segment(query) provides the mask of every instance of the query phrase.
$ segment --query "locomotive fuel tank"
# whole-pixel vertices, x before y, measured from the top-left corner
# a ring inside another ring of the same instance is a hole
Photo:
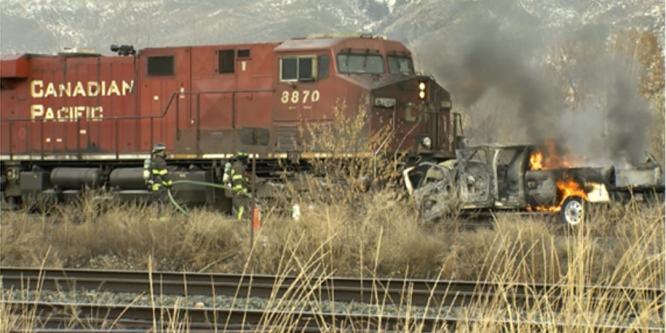
[[[110,187],[125,190],[146,190],[147,186],[143,174],[144,168],[116,168],[110,173],[109,178],[109,183],[108,183]]]
[[[50,176],[51,183],[58,188],[61,189],[73,190],[86,188],[95,188],[100,186],[103,182],[102,170],[98,168],[81,168],[57,167],[52,170]]]

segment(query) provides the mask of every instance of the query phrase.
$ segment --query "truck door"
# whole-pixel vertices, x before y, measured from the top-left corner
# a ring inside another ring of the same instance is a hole
[[[492,169],[492,156],[491,151],[481,148],[472,148],[470,149],[463,149],[456,152],[458,163],[458,192],[464,208],[488,208],[493,206],[494,198],[495,180],[494,173]]]
[[[527,146],[515,146],[498,149],[495,160],[496,180],[497,184],[496,193],[497,200],[503,207],[512,208],[519,208],[524,206],[526,202],[524,187],[524,176],[529,163],[529,151]]]

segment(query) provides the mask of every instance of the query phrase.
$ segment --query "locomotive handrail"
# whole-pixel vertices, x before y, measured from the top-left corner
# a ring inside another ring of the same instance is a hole
[[[404,135],[394,153],[394,158],[396,158],[405,140],[421,123],[422,122],[420,118],[409,131]]]
[[[376,150],[373,153],[374,156],[378,155],[378,154],[384,147],[386,145],[391,141],[395,132],[396,122],[396,106],[394,105],[392,109],[392,116],[391,127],[390,131],[391,135],[387,135],[386,137]]]
[[[125,120],[150,120],[150,147],[154,144],[154,136],[153,123],[154,119],[160,119],[165,117],[174,103],[172,102],[178,97],[186,95],[191,96],[196,96],[197,100],[196,109],[196,122],[197,126],[196,135],[196,151],[199,152],[200,128],[200,95],[210,94],[232,95],[232,118],[235,127],[236,109],[235,96],[239,94],[275,92],[275,89],[239,90],[205,91],[190,92],[179,91],[172,93],[163,111],[158,114],[144,115],[131,115],[111,116],[98,119],[94,122],[113,122],[114,140],[114,153],[117,160],[120,154],[119,129],[118,121]],[[38,120],[28,117],[18,117],[16,118],[0,118],[0,123],[4,123],[8,124],[9,136],[8,140],[9,146],[9,152],[10,160],[14,155],[13,149],[12,126],[13,123],[24,122],[40,122],[40,157],[44,159],[44,124],[48,122],[45,120]],[[179,109],[179,103],[176,103],[176,132],[178,138],[181,125],[178,123]],[[77,134],[76,139],[76,155],[81,156],[80,138]],[[75,120],[77,133],[80,131],[81,117]],[[32,141],[29,146],[25,145],[28,152],[32,147]],[[68,136],[65,136],[65,145],[67,148],[67,140]],[[31,131],[31,127],[27,127],[28,133]],[[33,137],[29,133],[26,138]]]
[[[154,115],[150,115],[146,116],[142,115],[110,116],[98,120],[98,121],[111,120],[147,119],[152,118],[163,118],[167,113],[176,96],[187,95],[216,94],[231,94],[233,95],[241,93],[275,92],[275,89],[258,89],[256,90],[239,90],[215,91],[183,92],[176,92],[172,94],[167,105],[161,113]],[[35,122],[40,121],[27,117],[19,117],[13,118],[0,119],[0,122],[34,121]],[[48,122],[43,120],[40,122]]]

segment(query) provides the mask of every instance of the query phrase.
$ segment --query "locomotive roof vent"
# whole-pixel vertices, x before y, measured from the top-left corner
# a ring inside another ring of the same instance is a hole
[[[335,33],[333,34],[317,34],[309,35],[306,39],[327,39],[350,38],[360,38],[377,39],[381,39],[385,40],[387,37],[379,35],[374,35],[370,33]]]
[[[119,45],[113,44],[109,47],[112,52],[116,52],[119,56],[127,56],[134,55],[136,54],[136,50],[134,49],[133,45]]]
[[[75,47],[73,48],[69,47],[65,47],[62,51],[57,54],[60,56],[100,56],[100,54],[96,52],[93,48],[81,48]]]

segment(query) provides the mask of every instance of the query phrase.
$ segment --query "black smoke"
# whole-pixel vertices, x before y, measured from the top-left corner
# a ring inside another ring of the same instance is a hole
[[[611,44],[611,37],[618,32],[605,25],[582,25],[562,27],[545,27],[521,8],[505,1],[481,1],[473,8],[468,8],[439,35],[429,35],[413,43],[422,67],[433,74],[451,93],[456,108],[463,111],[471,118],[469,135],[472,142],[484,141],[540,144],[549,139],[555,140],[561,149],[578,157],[588,164],[613,163],[640,163],[646,150],[650,115],[648,104],[638,95],[638,78],[641,72],[627,55],[616,51]],[[497,6],[499,2],[507,6]]]

